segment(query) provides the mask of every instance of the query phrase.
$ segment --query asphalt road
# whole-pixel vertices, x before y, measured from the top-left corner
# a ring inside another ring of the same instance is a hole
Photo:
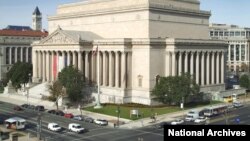
[[[43,140],[50,141],[82,141],[80,140],[89,141],[145,141],[153,141],[151,140],[163,141],[163,129],[157,129],[153,126],[149,127],[145,127],[140,129],[127,129],[113,128],[105,126],[104,127],[96,125],[92,123],[88,123],[80,121],[76,121],[71,119],[67,119],[63,117],[49,114],[43,111],[42,116],[42,131],[41,135]],[[18,116],[23,118],[27,120],[27,127],[26,132],[30,132],[33,136],[37,134],[37,126],[38,112],[32,110],[16,111],[13,110],[14,105],[8,103],[0,102],[0,116],[3,120],[11,117]],[[80,134],[69,132],[67,131],[67,127],[69,123],[80,123],[87,131],[87,132]],[[47,125],[51,122],[56,122],[65,129],[60,132],[53,132],[47,129]]]

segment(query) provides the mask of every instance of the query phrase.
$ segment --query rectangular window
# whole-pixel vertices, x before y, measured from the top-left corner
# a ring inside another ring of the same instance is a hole
[[[232,37],[234,36],[234,32],[231,31],[230,34],[231,38]]]
[[[224,36],[228,36],[228,31],[225,31],[224,34]]]
[[[231,45],[231,61],[235,60],[234,59],[234,45]]]
[[[241,45],[241,60],[244,61],[245,61],[245,45]]]
[[[219,34],[219,36],[223,36],[223,31],[220,31]]]
[[[242,33],[241,31],[241,36],[245,37],[246,35],[244,31]]]
[[[236,57],[236,61],[239,61],[240,55],[239,53],[240,49],[240,45],[236,45],[236,55],[235,53]]]
[[[214,34],[214,36],[218,36],[218,31],[215,31]]]
[[[213,35],[213,31],[210,31],[210,37],[214,36]]]
[[[236,31],[235,34],[235,36],[240,36],[241,34],[241,32],[240,31]]]

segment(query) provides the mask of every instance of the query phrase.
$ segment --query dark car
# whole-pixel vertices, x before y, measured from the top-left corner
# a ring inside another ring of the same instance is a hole
[[[22,111],[23,109],[19,106],[14,106],[13,109],[17,111]]]
[[[60,116],[64,116],[64,112],[60,110],[56,110],[56,113],[55,114]]]
[[[84,117],[84,121],[89,123],[93,123],[94,121],[94,119],[90,117]]]
[[[35,108],[35,110],[40,111],[44,111],[45,110],[44,106],[40,105],[37,105]]]
[[[56,110],[48,110],[47,112],[51,114],[55,114],[56,112]]]
[[[170,123],[168,122],[162,122],[158,124],[155,126],[159,129],[165,128],[164,127],[164,125],[170,125]]]
[[[21,107],[26,108],[30,107],[29,106],[28,104],[22,104]]]

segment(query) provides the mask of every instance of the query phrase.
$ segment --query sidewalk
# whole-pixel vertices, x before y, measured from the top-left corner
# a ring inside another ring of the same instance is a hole
[[[190,111],[190,109],[186,110],[185,110],[167,114],[162,115],[158,115],[156,118],[156,121],[154,122],[148,117],[149,118],[139,119],[141,120],[132,121],[127,119],[119,118],[119,121],[126,123],[124,124],[119,126],[119,128],[129,129],[133,129],[142,127],[146,126],[150,126],[154,125],[163,121],[167,121],[165,122],[171,121],[177,118],[183,118],[188,111]],[[25,96],[21,96],[4,94],[0,94],[0,101],[2,101],[18,105],[20,105],[28,102]],[[117,121],[117,117],[110,116],[96,113],[91,112],[82,110],[82,114],[93,118],[96,119],[105,119],[109,121]],[[44,105],[46,109],[54,109],[57,107],[51,102],[45,101],[37,99],[31,98],[29,98],[29,102],[30,104],[39,105]],[[70,108],[66,110],[68,111],[66,112],[71,113],[74,115],[80,115],[80,110]],[[204,106],[202,107],[192,109],[195,110],[200,110],[210,106]],[[244,103],[246,103],[250,101],[250,98],[246,99],[239,100],[242,101]],[[114,123],[109,122],[109,126],[111,127],[114,127]]]

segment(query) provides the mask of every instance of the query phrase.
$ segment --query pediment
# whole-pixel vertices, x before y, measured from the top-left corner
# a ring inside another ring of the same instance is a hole
[[[42,40],[39,44],[79,44],[79,40],[74,39],[70,36],[65,34],[62,32],[60,31],[62,30],[57,30],[51,34],[46,38]]]

